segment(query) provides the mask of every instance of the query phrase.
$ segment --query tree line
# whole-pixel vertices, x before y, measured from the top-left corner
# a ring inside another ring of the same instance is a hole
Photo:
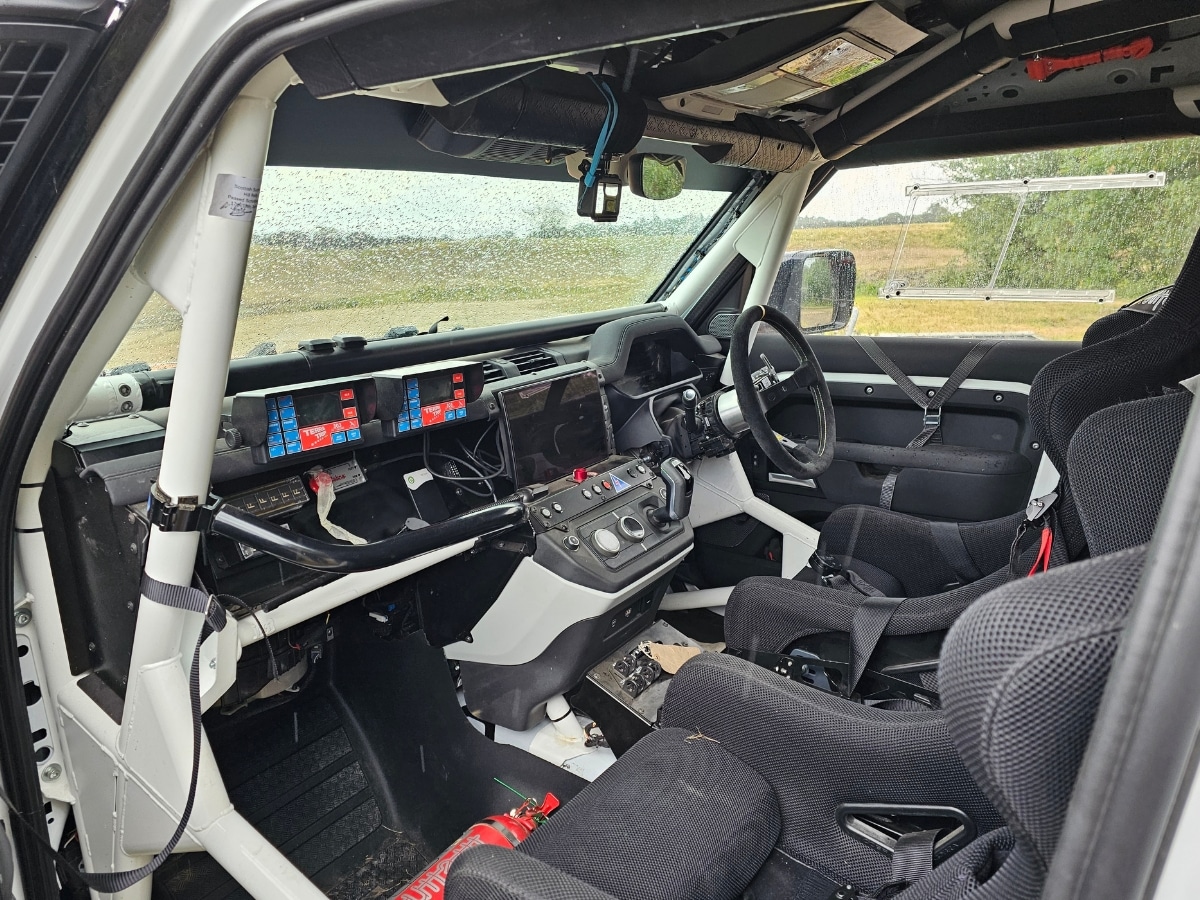
[[[955,160],[941,166],[952,181],[966,181],[1164,172],[1168,178],[1165,187],[1029,193],[997,282],[998,286],[1083,289],[1116,288],[1119,297],[1130,298],[1173,282],[1200,223],[1200,139],[1183,139]],[[990,279],[1019,201],[1017,195],[985,195],[961,198],[951,218],[953,243],[965,250],[965,260],[940,274],[938,282],[947,285],[977,285]]]

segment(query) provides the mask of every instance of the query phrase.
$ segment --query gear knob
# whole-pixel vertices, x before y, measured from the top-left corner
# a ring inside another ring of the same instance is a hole
[[[676,457],[669,457],[660,464],[660,474],[666,485],[666,498],[664,504],[649,511],[648,516],[655,525],[663,526],[672,521],[679,521],[686,517],[690,509],[694,479],[691,472],[684,462]]]

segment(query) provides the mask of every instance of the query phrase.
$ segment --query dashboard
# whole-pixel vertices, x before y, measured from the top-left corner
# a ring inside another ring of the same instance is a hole
[[[518,507],[520,521],[480,540],[471,552],[378,593],[376,616],[391,620],[394,608],[413,608],[430,643],[447,646],[466,640],[525,560],[558,581],[626,603],[595,637],[597,645],[654,615],[646,579],[689,549],[693,537],[687,520],[655,519],[669,488],[658,468],[668,449],[660,416],[667,400],[689,385],[703,393],[716,383],[723,358],[715,341],[699,338],[681,319],[657,310],[614,317],[588,334],[509,351],[403,362],[405,344],[422,351],[421,338],[390,341],[385,366],[373,367],[377,354],[361,354],[347,374],[308,380],[278,378],[297,369],[274,360],[253,362],[254,379],[234,369],[213,462],[212,492],[247,529],[203,538],[196,575],[212,592],[240,597],[234,616],[273,609],[337,581],[342,573],[302,555],[288,559],[256,546],[254,525],[313,547],[351,550],[350,538],[381,549],[411,537],[425,551],[437,545],[437,534],[461,535],[462,524],[500,507]],[[85,538],[64,527],[48,541],[57,571],[77,573],[70,590],[82,595],[83,632],[113,634],[113,639],[73,649],[79,666],[108,671],[110,681],[122,681],[129,649],[118,636],[131,633],[143,550],[151,526],[146,507],[161,456],[167,394],[161,381],[145,375],[135,380],[144,402],[134,414],[77,422],[54,447],[53,486],[43,498],[45,520],[104,522]],[[322,360],[307,359],[306,371],[320,373]],[[122,609],[100,594],[128,598]],[[652,588],[660,597],[666,583],[657,577]]]

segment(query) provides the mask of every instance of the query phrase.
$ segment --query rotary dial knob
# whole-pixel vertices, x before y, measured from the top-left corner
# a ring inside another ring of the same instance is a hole
[[[606,528],[601,528],[594,532],[591,537],[591,541],[594,547],[599,554],[604,557],[609,558],[616,556],[621,551],[621,543],[615,534]]]

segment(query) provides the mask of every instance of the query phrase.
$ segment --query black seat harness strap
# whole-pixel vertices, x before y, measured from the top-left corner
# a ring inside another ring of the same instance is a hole
[[[193,736],[191,777],[181,817],[174,833],[162,849],[145,865],[133,870],[108,873],[83,871],[54,848],[16,809],[7,795],[0,789],[0,798],[10,809],[13,821],[26,828],[59,865],[58,869],[99,893],[108,894],[122,892],[150,875],[165,862],[184,835],[193,809],[198,786],[202,738],[200,679],[200,652],[203,641],[212,633],[222,630],[226,623],[226,611],[214,597],[197,588],[160,582],[144,574],[140,590],[147,599],[170,607],[204,614],[205,621],[194,650],[189,679],[189,689]]]
[[[849,655],[850,671],[841,691],[848,699],[854,692],[887,626],[898,608],[906,598],[899,597],[865,596],[854,612],[849,631]]]
[[[994,339],[981,340],[974,344],[940,388],[932,392],[927,392],[915,384],[878,345],[872,338],[855,335],[854,339],[883,372],[923,411],[923,429],[906,445],[906,449],[918,449],[931,442],[940,442],[941,412],[943,406],[958,389],[982,359],[999,342]],[[893,467],[888,473],[882,484],[879,504],[881,508],[891,509],[895,486],[902,467]]]
[[[872,893],[866,894],[851,884],[842,885],[831,895],[830,900],[888,900],[934,871],[934,852],[941,829],[929,829],[902,835],[897,839],[892,854],[890,878]]]
[[[983,577],[985,573],[978,569],[966,546],[962,536],[959,524],[955,522],[928,522],[932,537],[939,552],[949,565],[961,584],[969,584]]]
[[[1027,506],[1025,519],[1019,527],[1010,548],[1009,569],[1010,578],[1020,578],[1034,575],[1039,571],[1045,571],[1052,566],[1068,562],[1065,540],[1059,525],[1057,511],[1058,491],[1053,491],[1030,501]],[[1026,533],[1036,527],[1041,533],[1039,552],[1032,569],[1025,573],[1017,563],[1023,551],[1022,541]]]

